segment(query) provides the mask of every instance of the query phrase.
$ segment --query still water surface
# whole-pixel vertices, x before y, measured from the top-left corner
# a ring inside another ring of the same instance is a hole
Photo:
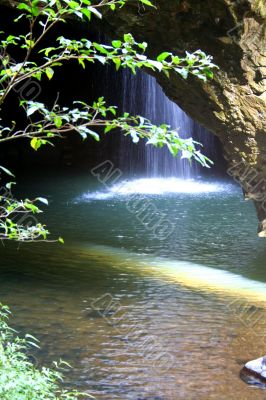
[[[14,314],[13,325],[23,333],[30,332],[41,340],[42,350],[34,352],[33,356],[41,363],[63,358],[72,364],[73,370],[66,375],[67,384],[77,386],[101,400],[153,400],[209,400],[225,400],[266,399],[266,391],[247,385],[239,379],[239,372],[244,362],[265,354],[266,312],[266,248],[264,240],[256,237],[256,217],[252,204],[244,201],[239,187],[227,182],[212,183],[199,188],[191,183],[185,189],[176,189],[168,190],[163,182],[155,191],[151,189],[154,183],[143,182],[128,183],[110,190],[86,175],[53,174],[31,179],[24,189],[30,195],[47,196],[51,203],[44,217],[51,231],[64,237],[65,245],[43,243],[19,246],[10,243],[1,249],[0,271],[1,275],[0,288],[2,302],[10,305]],[[149,201],[155,206],[159,217],[163,214],[174,224],[174,232],[165,240],[160,240],[128,207],[129,197],[138,192],[138,204],[143,206]],[[223,290],[223,283],[228,279],[234,281],[234,291]]]

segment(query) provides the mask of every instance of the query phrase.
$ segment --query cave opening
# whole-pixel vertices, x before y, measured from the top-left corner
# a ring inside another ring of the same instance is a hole
[[[200,143],[197,147],[214,162],[210,169],[199,166],[195,161],[181,160],[181,156],[174,158],[167,149],[155,149],[142,142],[137,144],[132,142],[132,138],[122,136],[117,130],[107,135],[101,134],[101,139],[99,143],[90,138],[84,141],[77,135],[70,135],[62,140],[57,140],[54,147],[46,146],[35,152],[24,140],[3,145],[0,150],[1,159],[7,166],[18,170],[34,168],[51,167],[80,169],[84,171],[105,160],[109,159],[128,176],[196,178],[204,177],[209,178],[228,178],[226,171],[226,163],[223,157],[222,148],[219,139],[201,125],[189,117],[175,104],[168,99],[159,85],[153,77],[144,72],[139,72],[135,75],[125,70],[116,72],[114,66],[97,64],[90,66],[85,72],[82,67],[71,61],[60,74],[56,74],[51,83],[48,79],[41,82],[30,80],[18,86],[11,95],[3,110],[5,119],[10,125],[15,118],[23,123],[23,114],[14,116],[13,112],[19,95],[22,100],[32,100],[48,103],[51,108],[56,100],[62,106],[71,106],[74,99],[91,103],[103,96],[106,100],[107,105],[116,105],[120,116],[124,111],[134,115],[140,115],[151,120],[153,124],[167,124],[174,129],[178,129],[181,137],[192,138]],[[99,32],[97,26],[88,34],[86,26],[78,26],[72,22],[66,26],[62,25],[45,40],[51,44],[60,35],[78,39],[86,34],[92,41],[100,39],[108,43],[108,38]],[[2,25],[8,33],[14,17],[14,12],[2,6],[0,12]],[[22,22],[17,29],[21,28]]]

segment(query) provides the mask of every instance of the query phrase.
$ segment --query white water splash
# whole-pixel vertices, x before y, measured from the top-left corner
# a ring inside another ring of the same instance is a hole
[[[175,178],[151,178],[147,179],[125,180],[106,189],[107,190],[86,193],[81,196],[80,200],[88,200],[92,199],[97,200],[103,200],[115,197],[127,196],[132,194],[155,195],[165,196],[171,194],[191,194],[193,195],[208,194],[220,192],[225,192],[230,193],[236,188],[231,184],[220,182],[207,182],[192,180],[187,180]]]
[[[141,179],[130,181],[126,181],[111,188],[112,193],[118,193],[124,195],[135,193],[146,194],[152,194],[163,195],[169,193],[204,193],[217,192],[223,190],[223,185],[216,183],[211,183],[201,182],[193,180],[186,180],[174,178],[153,178],[149,179]]]

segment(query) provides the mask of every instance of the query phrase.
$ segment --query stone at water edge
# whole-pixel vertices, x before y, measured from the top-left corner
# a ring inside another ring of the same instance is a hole
[[[248,362],[247,362],[244,367],[242,371],[243,374],[257,378],[262,381],[265,382],[266,382],[266,356],[253,360]]]

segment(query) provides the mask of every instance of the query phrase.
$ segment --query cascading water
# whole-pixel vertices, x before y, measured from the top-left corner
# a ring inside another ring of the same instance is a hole
[[[192,137],[203,145],[202,153],[210,155],[210,157],[215,156],[217,145],[215,137],[209,132],[190,118],[174,103],[168,99],[154,78],[146,73],[138,73],[135,76],[128,71],[124,71],[122,78],[122,109],[135,115],[141,115],[151,120],[152,123],[159,124],[165,123],[171,126],[171,128],[178,129],[181,137],[186,138]],[[176,158],[173,157],[167,149],[157,149],[150,145],[139,142],[137,146],[127,138],[122,137],[119,145],[120,149],[119,162],[121,169],[128,172],[130,176],[139,171],[147,177],[178,177],[184,179],[198,177],[203,169],[194,161],[191,166],[187,159],[182,159],[181,155]]]

